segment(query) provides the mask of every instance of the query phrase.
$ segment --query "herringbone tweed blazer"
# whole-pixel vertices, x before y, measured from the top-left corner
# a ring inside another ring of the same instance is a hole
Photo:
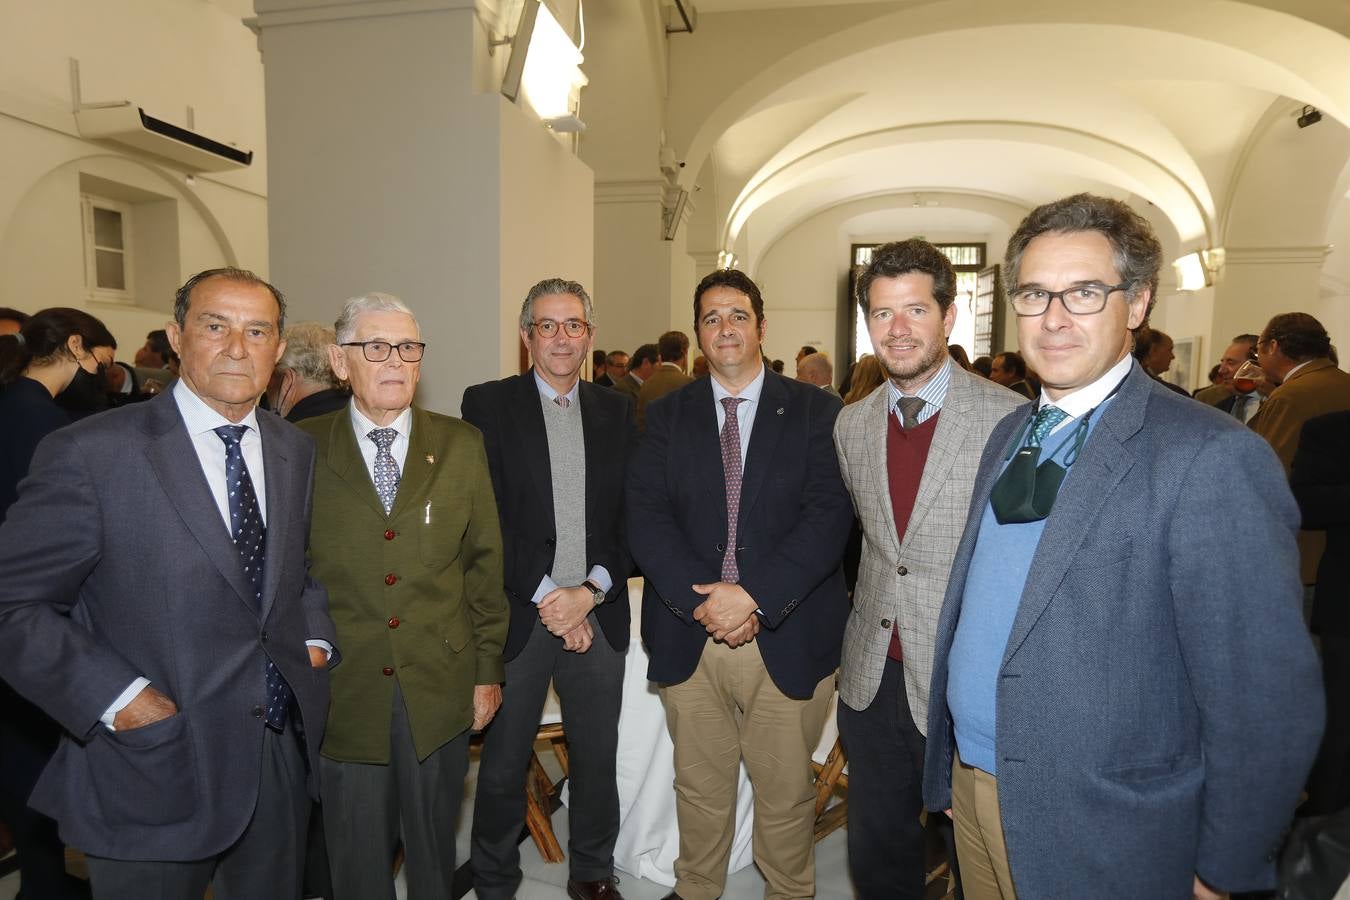
[[[1023,396],[953,365],[950,381],[903,542],[898,538],[890,494],[887,465],[889,391],[885,383],[862,400],[843,409],[835,423],[834,438],[841,471],[863,529],[863,548],[853,607],[845,631],[839,685],[841,699],[854,710],[865,710],[876,697],[887,655],[892,622],[898,622],[903,651],[906,692],[916,726],[925,736],[935,632],[954,555],[961,537],[982,452],[993,427],[1011,410],[1028,402]]]

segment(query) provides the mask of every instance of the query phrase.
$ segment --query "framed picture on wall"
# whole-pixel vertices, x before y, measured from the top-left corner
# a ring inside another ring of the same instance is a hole
[[[1170,368],[1162,376],[1163,380],[1173,383],[1189,392],[1193,392],[1198,387],[1197,380],[1196,361],[1201,358],[1200,353],[1201,338],[1197,336],[1181,339],[1175,339],[1173,349],[1174,359]]]

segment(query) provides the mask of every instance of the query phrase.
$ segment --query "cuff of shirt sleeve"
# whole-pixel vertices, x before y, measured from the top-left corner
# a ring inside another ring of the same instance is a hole
[[[538,606],[546,595],[558,587],[549,574],[545,574],[531,599],[531,603]]]
[[[613,580],[605,567],[600,565],[594,565],[589,571],[587,579],[593,582],[608,594],[613,586]]]
[[[99,719],[109,731],[116,731],[114,724],[117,713],[130,704],[139,693],[151,683],[147,678],[138,677],[117,697]]]
[[[333,645],[326,640],[318,639],[310,639],[305,642],[307,647],[317,647],[324,650],[328,659],[331,660],[333,653]]]

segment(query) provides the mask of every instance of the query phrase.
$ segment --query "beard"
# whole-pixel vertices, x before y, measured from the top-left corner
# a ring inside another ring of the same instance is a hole
[[[894,362],[884,354],[878,353],[877,358],[890,378],[898,382],[905,382],[934,371],[941,363],[948,351],[944,343],[933,342],[922,347],[922,353],[917,359],[900,363]]]

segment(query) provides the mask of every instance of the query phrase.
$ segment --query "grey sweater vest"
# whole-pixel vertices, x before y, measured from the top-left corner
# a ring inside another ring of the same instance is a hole
[[[540,394],[546,428],[551,474],[556,545],[551,577],[561,587],[575,587],[587,578],[588,571],[586,566],[585,481],[585,451],[580,404],[580,391],[576,400],[566,410]]]

